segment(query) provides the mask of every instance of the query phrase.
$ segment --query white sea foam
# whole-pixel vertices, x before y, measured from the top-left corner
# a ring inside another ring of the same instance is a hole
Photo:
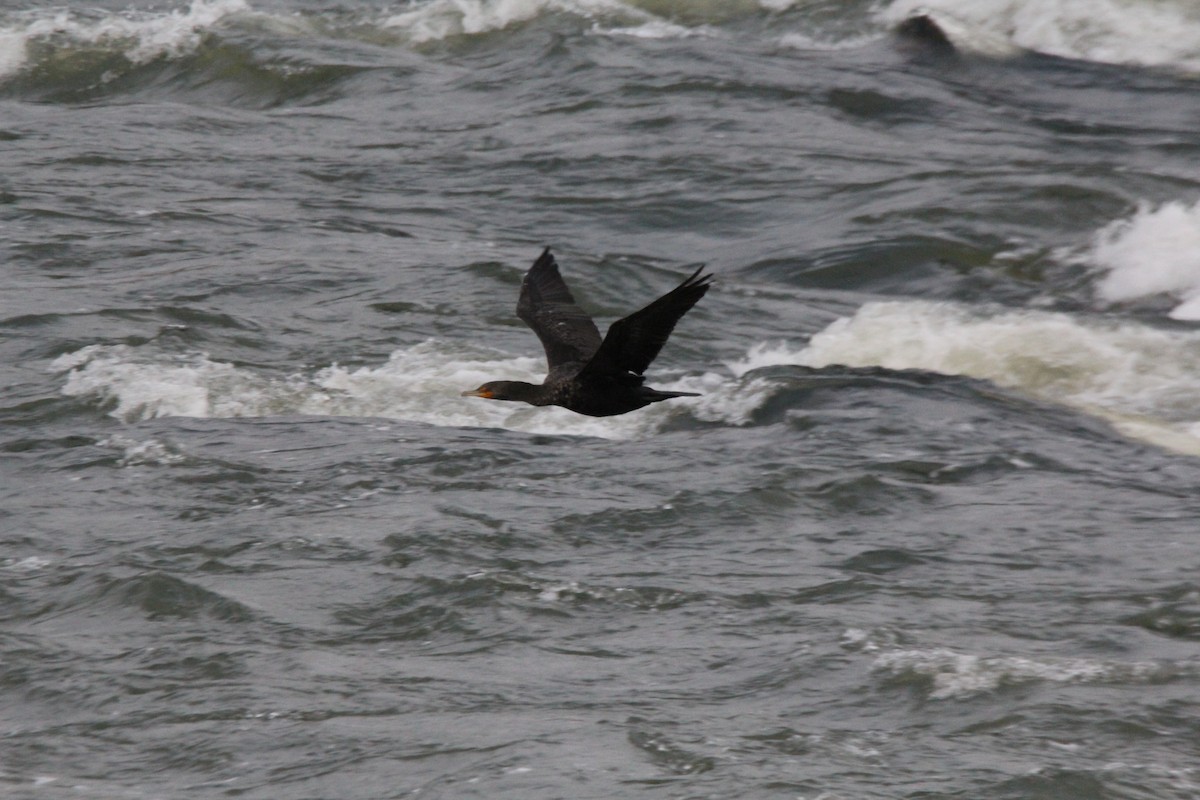
[[[1184,320],[1200,320],[1200,202],[1190,206],[1179,202],[1170,202],[1157,207],[1143,203],[1132,217],[1113,222],[1096,233],[1083,259],[1109,271],[1097,287],[1098,296],[1109,302],[1120,302],[1157,294],[1168,294],[1181,302],[1169,313],[1172,318]]]
[[[1145,683],[1167,677],[1179,671],[1177,665],[1148,662],[1113,662],[1083,659],[1040,659],[1006,656],[988,657],[959,653],[945,648],[894,650],[876,657],[873,666],[874,670],[902,677],[908,675],[929,679],[932,683],[930,699],[957,699],[993,691],[1002,686],[1040,682],[1051,683]]]
[[[416,43],[442,40],[453,36],[485,34],[553,15],[573,16],[590,22],[594,33],[655,39],[678,38],[699,35],[713,35],[711,25],[728,18],[731,14],[748,13],[760,10],[782,12],[796,5],[796,0],[649,0],[424,0],[383,20],[382,26]]]
[[[879,366],[892,369],[916,369],[976,377],[1102,416],[1129,435],[1184,452],[1200,453],[1200,407],[1194,399],[1200,394],[1200,332],[1161,329],[1134,322],[1030,310],[980,309],[949,303],[918,301],[895,301],[866,303],[854,316],[839,319],[813,337],[807,347],[794,349],[785,344],[755,346],[745,360],[728,365],[736,375],[756,367],[783,364],[823,367],[836,364],[856,367]]]
[[[534,408],[528,405],[459,397],[460,392],[496,378],[541,382],[545,365],[541,357],[513,357],[497,352],[473,350],[431,340],[395,351],[383,365],[352,369],[335,365],[309,373],[274,378],[199,354],[174,356],[123,346],[93,345],[55,359],[51,369],[65,373],[64,395],[97,397],[110,407],[109,414],[128,421],[168,416],[229,417],[298,414],[395,418],[438,425],[506,428],[535,433],[588,435],[606,438],[631,438],[653,433],[670,415],[687,412],[705,420],[744,424],[769,393],[769,385],[761,381],[739,381],[727,374],[710,373],[652,381],[660,389],[703,392],[702,398],[685,398],[653,406],[634,414],[605,418],[584,417],[559,408]],[[132,460],[160,457],[157,449],[118,441]]]
[[[938,301],[871,302],[813,336],[807,346],[761,342],[720,371],[651,380],[656,387],[702,394],[655,405],[633,414],[601,419],[578,416],[565,410],[458,397],[461,391],[499,377],[537,382],[544,376],[541,357],[518,357],[431,340],[394,351],[386,363],[352,369],[337,364],[305,374],[270,376],[197,354],[178,356],[125,346],[93,345],[58,358],[51,368],[65,374],[63,394],[98,397],[115,417],[131,421],[164,416],[222,417],[300,414],[394,418],[438,425],[506,428],[534,433],[575,434],[621,439],[650,435],[673,414],[687,413],[701,420],[745,425],[773,392],[771,380],[750,374],[758,368],[787,365],[819,368],[834,365],[924,370],[979,378],[1104,417],[1128,435],[1179,451],[1200,454],[1200,332],[1163,329],[1135,322],[1032,310],[982,309]],[[156,456],[149,450],[128,454],[133,459]]]
[[[736,376],[740,377],[753,370],[775,366],[804,365],[801,360],[801,352],[784,342],[764,342],[753,345],[748,351],[745,357],[726,362],[725,366]]]
[[[186,10],[142,14],[129,12],[89,17],[70,10],[54,9],[26,13],[12,18],[0,31],[0,78],[17,72],[28,63],[30,44],[35,41],[64,40],[69,43],[118,48],[132,63],[145,63],[162,56],[175,56],[196,50],[206,33],[229,16],[249,11],[246,0],[193,0]]]
[[[894,0],[881,8],[880,17],[892,25],[914,14],[927,13],[947,29],[956,43],[969,49],[994,50],[998,43],[1062,57],[1099,62],[1175,68],[1200,72],[1200,6],[1190,0],[1160,0],[1151,3],[1138,0]]]
[[[842,37],[823,37],[800,32],[794,31],[782,35],[779,39],[779,44],[784,47],[800,50],[827,51],[847,50],[863,48],[879,40],[880,34],[870,34],[858,36]]]
[[[99,442],[97,446],[119,449],[124,453],[119,463],[123,466],[178,464],[186,460],[185,455],[172,445],[155,439],[139,440],[119,435],[115,435]]]
[[[10,28],[0,28],[0,78],[10,75],[20,70],[27,60],[26,49],[28,37],[24,32]]]
[[[19,572],[35,572],[44,569],[53,563],[51,559],[40,556],[29,556],[27,557],[18,559],[12,558],[7,558],[0,562],[0,567],[6,568]]]
[[[894,0],[877,11],[879,22],[890,26],[915,13],[929,13],[962,48],[1004,54],[1022,48],[1068,57],[1105,62],[1165,66],[1200,72],[1200,8],[1186,0],[1161,0],[1153,3],[1130,0]],[[783,12],[799,4],[794,0],[675,0],[420,0],[382,19],[359,19],[350,28],[383,30],[415,43],[494,32],[551,15],[570,15],[591,21],[596,32],[652,38],[673,38],[710,32],[709,26],[736,14],[759,10]],[[193,51],[206,33],[239,14],[254,18],[257,24],[292,31],[324,30],[328,26],[306,22],[303,15],[277,15],[253,11],[246,0],[193,0],[185,9],[151,12],[87,12],[56,7],[10,15],[0,29],[0,77],[12,74],[28,64],[30,42],[62,40],[96,46],[117,47],[135,64]],[[809,49],[858,46],[876,37],[868,34],[827,40],[798,31],[781,36],[784,45]]]
[[[479,34],[502,30],[516,24],[525,23],[550,13],[570,14],[593,20],[623,20],[627,23],[640,24],[655,21],[655,17],[619,0],[427,0],[408,10],[385,19],[382,24],[386,28],[398,30],[417,43],[441,40],[453,36],[468,34]]]
[[[605,28],[597,26],[595,32],[611,35],[647,39],[673,39],[682,38],[710,33],[705,29],[689,28],[664,20],[656,19],[636,25]]]

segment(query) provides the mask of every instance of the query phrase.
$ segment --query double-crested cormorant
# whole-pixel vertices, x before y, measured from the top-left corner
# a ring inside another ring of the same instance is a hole
[[[712,275],[701,275],[703,266],[673,290],[638,311],[613,323],[602,341],[593,320],[577,306],[560,273],[548,246],[524,277],[516,313],[537,335],[545,348],[549,371],[541,386],[517,381],[492,381],[462,395],[498,400],[522,401],[536,406],[559,405],[581,414],[599,416],[620,415],[669,398],[699,395],[689,392],[664,392],[643,385],[645,370],[660,351],[679,319],[708,291]]]

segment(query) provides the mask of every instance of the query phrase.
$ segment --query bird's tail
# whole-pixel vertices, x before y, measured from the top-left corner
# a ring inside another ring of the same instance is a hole
[[[641,392],[642,397],[649,402],[657,402],[669,399],[681,397],[694,397],[701,396],[701,393],[665,391],[643,387]]]

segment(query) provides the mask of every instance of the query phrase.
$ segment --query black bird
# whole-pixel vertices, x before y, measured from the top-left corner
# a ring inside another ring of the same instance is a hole
[[[699,395],[695,393],[661,391],[643,385],[645,370],[659,353],[679,319],[708,292],[712,275],[701,275],[703,266],[673,290],[638,311],[613,323],[602,341],[593,320],[577,306],[561,275],[548,246],[524,277],[516,313],[537,335],[545,348],[549,371],[541,386],[518,381],[492,381],[462,395],[498,400],[522,401],[537,406],[558,405],[581,414],[598,417],[623,414],[669,398]]]

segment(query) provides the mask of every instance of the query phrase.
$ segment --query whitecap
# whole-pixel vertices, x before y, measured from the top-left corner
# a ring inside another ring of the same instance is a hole
[[[532,433],[580,435],[624,439],[652,435],[681,412],[707,422],[745,426],[778,388],[776,382],[753,371],[770,366],[826,367],[835,365],[921,370],[979,378],[1105,418],[1127,435],[1178,451],[1200,454],[1200,409],[1193,400],[1200,392],[1200,332],[1160,328],[1133,321],[1043,311],[969,307],[949,302],[883,301],[864,304],[854,315],[836,320],[802,346],[783,342],[759,342],[718,370],[672,376],[660,370],[649,383],[667,391],[699,392],[701,396],[652,405],[633,414],[602,418],[585,417],[566,410],[459,397],[462,391],[499,378],[540,382],[544,376],[544,359],[432,339],[395,350],[383,364],[350,368],[336,364],[306,373],[274,375],[216,360],[203,353],[166,355],[148,347],[93,345],[57,358],[51,368],[64,374],[63,395],[98,397],[112,416],[129,421],[169,416],[226,417],[300,414],[391,418],[447,426],[504,428]]]
[[[1142,202],[1132,217],[1110,223],[1096,233],[1082,259],[1108,271],[1097,287],[1097,293],[1106,302],[1121,302],[1158,294],[1167,294],[1181,302],[1168,315],[1179,320],[1200,320],[1200,201],[1190,206],[1180,202],[1170,202],[1157,206]]]
[[[486,34],[554,15],[569,16],[592,22],[591,32],[595,34],[650,39],[667,39],[716,35],[713,26],[733,15],[765,11],[779,13],[796,6],[796,0],[711,0],[705,3],[689,0],[664,1],[632,0],[424,0],[382,20],[381,26],[415,43],[438,41],[456,36]]]
[[[785,343],[757,345],[745,359],[729,364],[736,375],[760,366],[790,364],[817,368],[835,365],[913,369],[979,378],[1105,418],[1126,434],[1168,448],[1200,455],[1200,408],[1193,399],[1200,393],[1200,332],[1164,329],[1137,322],[1103,318],[1086,318],[1058,312],[970,307],[948,302],[890,301],[866,303],[853,316],[840,318],[813,336],[806,347],[794,347]]]
[[[155,439],[140,440],[118,435],[114,435],[98,442],[98,446],[122,450],[123,455],[119,462],[123,466],[152,465],[165,465],[181,463],[186,460],[186,456],[171,444]]]
[[[41,556],[30,556],[20,559],[4,559],[3,566],[9,569],[20,572],[36,572],[44,569],[53,563],[51,559]]]
[[[1038,682],[1075,684],[1080,683],[1146,683],[1167,677],[1179,671],[1175,665],[1150,662],[1114,662],[1076,658],[1048,659],[1006,656],[987,657],[957,652],[945,648],[895,650],[879,655],[873,663],[873,670],[899,676],[917,676],[931,681],[930,699],[959,699],[997,690],[1000,686]]]
[[[704,29],[690,28],[663,20],[654,19],[638,25],[630,26],[622,26],[606,28],[598,26],[594,29],[594,33],[616,36],[645,39],[670,39],[685,38],[697,35],[711,35],[711,31]]]
[[[877,42],[883,34],[868,34],[839,37],[823,36],[817,36],[797,31],[782,34],[778,40],[781,47],[799,50],[818,51],[832,51],[856,49],[862,48]]]
[[[520,403],[492,402],[458,396],[464,390],[498,378],[540,382],[544,376],[544,359],[429,340],[395,350],[384,364],[351,368],[335,364],[304,375],[272,376],[217,360],[204,353],[175,355],[121,345],[92,345],[56,358],[50,368],[65,374],[63,395],[97,398],[109,407],[110,415],[128,421],[173,416],[206,417],[245,417],[295,414],[392,418],[445,426],[505,428],[533,433],[581,435],[617,439],[635,438],[656,432],[674,415],[688,412],[704,420],[744,425],[772,390],[764,380],[740,381],[730,375],[713,372],[652,380],[657,389],[702,392],[702,397],[682,398],[617,417],[591,418],[556,407],[536,408]],[[130,448],[128,455],[134,459],[167,458],[173,454],[122,440],[114,443]]]
[[[482,34],[497,31],[553,13],[570,14],[595,21],[601,19],[625,19],[636,24],[652,21],[656,17],[617,0],[429,0],[381,21],[382,27],[399,32],[415,43],[438,41],[454,36]]]
[[[928,14],[947,30],[955,44],[966,49],[996,52],[997,48],[1019,48],[1061,57],[1105,63],[1179,68],[1188,71],[1200,71],[1200,7],[1188,0],[1163,0],[1151,3],[1122,0],[894,0],[879,10],[880,17],[891,25],[915,14]]]
[[[17,72],[28,63],[30,44],[35,41],[61,39],[71,43],[118,48],[129,61],[137,64],[146,63],[162,56],[172,57],[194,51],[201,43],[206,32],[216,27],[228,17],[250,11],[246,0],[193,0],[187,9],[153,13],[126,12],[89,16],[74,11],[58,9],[41,10],[15,16],[0,31],[0,78]]]

